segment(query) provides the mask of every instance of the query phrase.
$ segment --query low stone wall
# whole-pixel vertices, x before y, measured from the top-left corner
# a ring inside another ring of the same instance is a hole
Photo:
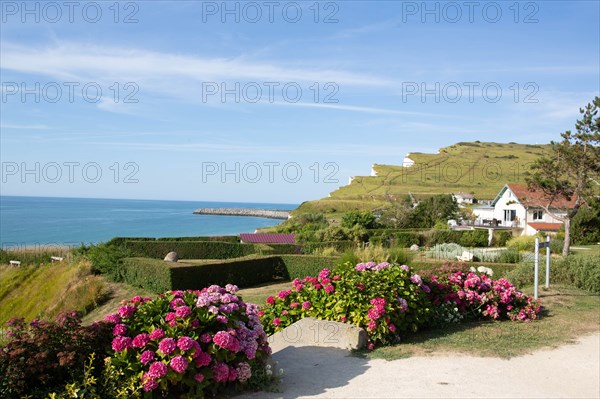
[[[269,344],[273,351],[276,352],[288,346],[311,346],[337,348],[349,350],[356,349],[360,349],[366,346],[367,340],[367,334],[365,330],[355,325],[306,317],[278,332],[270,336],[268,339]]]
[[[236,216],[240,216],[257,217],[286,220],[289,218],[290,212],[281,210],[270,210],[246,208],[199,208],[194,211],[193,214],[206,215],[213,215]]]

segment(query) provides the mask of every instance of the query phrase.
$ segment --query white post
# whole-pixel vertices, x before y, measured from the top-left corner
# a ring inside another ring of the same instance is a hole
[[[538,297],[538,290],[539,268],[539,237],[536,236],[535,239],[534,261],[534,298],[537,299]]]
[[[547,235],[546,240],[547,245],[546,250],[546,281],[545,285],[546,289],[548,289],[550,284],[550,237],[551,236]]]

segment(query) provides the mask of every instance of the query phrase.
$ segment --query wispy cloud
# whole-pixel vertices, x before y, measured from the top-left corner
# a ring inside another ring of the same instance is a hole
[[[40,124],[33,124],[29,125],[25,124],[0,124],[0,129],[12,129],[33,130],[46,130],[50,128],[46,125]]]
[[[382,78],[343,70],[325,69],[320,68],[302,69],[271,63],[260,62],[247,59],[243,56],[232,58],[215,58],[149,51],[143,49],[116,47],[106,47],[70,42],[35,48],[8,43],[2,43],[2,53],[1,68],[26,73],[34,73],[62,79],[95,79],[99,77],[109,80],[114,79],[148,80],[181,79],[196,81],[227,81],[246,80],[304,82],[334,82],[341,84],[363,86],[385,86],[390,82]]]

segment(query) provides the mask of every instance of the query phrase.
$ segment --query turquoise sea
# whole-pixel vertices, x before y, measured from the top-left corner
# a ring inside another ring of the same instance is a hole
[[[192,213],[195,209],[203,207],[234,207],[288,210],[294,209],[297,205],[293,204],[242,203],[224,202],[141,200],[71,198],[0,196],[0,244],[3,249],[25,246],[41,246],[58,244],[74,245],[104,242],[116,236],[159,237],[226,235],[253,232],[256,228],[277,225],[281,220],[247,217],[196,215]]]

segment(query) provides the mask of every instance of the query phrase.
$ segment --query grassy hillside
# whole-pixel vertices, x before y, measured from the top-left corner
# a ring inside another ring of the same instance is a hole
[[[329,197],[319,200],[306,202],[294,211],[295,214],[321,212],[331,216],[353,209],[367,210],[379,208],[410,193],[417,199],[437,194],[460,192],[473,193],[478,199],[493,199],[505,183],[524,183],[524,172],[528,170],[530,164],[549,150],[549,145],[528,145],[512,143],[462,142],[439,150],[438,154],[412,153],[408,156],[416,163],[409,167],[386,165],[374,165],[377,176],[357,176],[351,183],[331,193]]]
[[[98,303],[104,300],[108,293],[107,286],[101,277],[91,275],[89,265],[85,263],[64,263],[58,264],[57,263],[39,266],[26,266],[20,267],[0,266],[0,326],[13,317],[24,317],[28,322],[37,317],[52,318],[62,311],[71,310],[78,310],[84,313],[96,307]]]

